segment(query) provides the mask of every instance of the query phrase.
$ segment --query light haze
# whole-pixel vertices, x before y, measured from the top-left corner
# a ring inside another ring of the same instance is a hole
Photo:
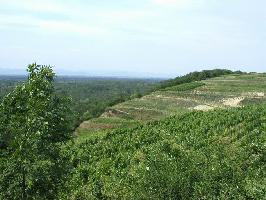
[[[266,0],[118,0],[4,0],[0,0],[0,74],[10,74],[23,73],[28,64],[34,62],[53,65],[59,74],[78,75],[157,77],[172,77],[192,71],[205,69],[222,68],[236,70],[266,72],[266,11]]]

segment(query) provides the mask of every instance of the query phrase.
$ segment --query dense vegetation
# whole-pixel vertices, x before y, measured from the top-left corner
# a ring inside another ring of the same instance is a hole
[[[134,128],[117,130],[110,132],[102,138],[79,141],[71,151],[74,170],[66,183],[68,187],[69,194],[62,194],[63,198],[76,199],[261,199],[265,199],[266,187],[266,105],[260,105],[241,108],[203,112],[193,112],[178,116],[171,117],[165,120]]]

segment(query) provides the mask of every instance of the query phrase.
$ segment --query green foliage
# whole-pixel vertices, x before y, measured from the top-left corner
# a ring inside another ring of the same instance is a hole
[[[266,142],[266,105],[258,105],[249,107],[207,112],[193,112],[144,125],[129,129],[120,129],[108,133],[103,137],[90,139],[77,143],[71,152],[73,158],[72,162],[75,169],[66,184],[68,188],[68,194],[61,194],[63,199],[264,199],[266,192],[266,162],[265,158],[266,152],[265,146]]]
[[[53,72],[51,67],[33,64],[28,67],[29,74],[28,79],[25,83],[18,86],[4,98],[0,106],[0,138],[1,144],[0,155],[0,199],[55,199],[57,195],[59,186],[61,185],[66,172],[67,165],[61,155],[61,146],[62,142],[69,140],[71,136],[71,131],[70,122],[67,116],[70,112],[69,105],[70,99],[56,95],[55,92],[53,82],[55,74]]]

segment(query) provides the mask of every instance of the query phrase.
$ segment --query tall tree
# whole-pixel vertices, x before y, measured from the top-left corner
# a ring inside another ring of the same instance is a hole
[[[71,138],[71,129],[68,117],[70,111],[69,104],[70,98],[60,96],[56,95],[53,82],[55,75],[50,66],[42,66],[35,64],[28,65],[28,80],[24,83],[16,87],[14,91],[7,95],[3,100],[0,106],[0,199],[56,199],[57,192],[65,174],[65,162],[60,152],[61,144]]]

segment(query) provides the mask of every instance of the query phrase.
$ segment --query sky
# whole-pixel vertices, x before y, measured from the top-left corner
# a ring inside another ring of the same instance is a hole
[[[16,74],[25,72],[27,65],[34,62],[46,65],[52,65],[57,73],[63,75],[112,76],[153,77],[173,77],[193,71],[206,69],[221,68],[236,70],[266,72],[266,0],[260,0],[115,0],[0,0],[0,74]]]

